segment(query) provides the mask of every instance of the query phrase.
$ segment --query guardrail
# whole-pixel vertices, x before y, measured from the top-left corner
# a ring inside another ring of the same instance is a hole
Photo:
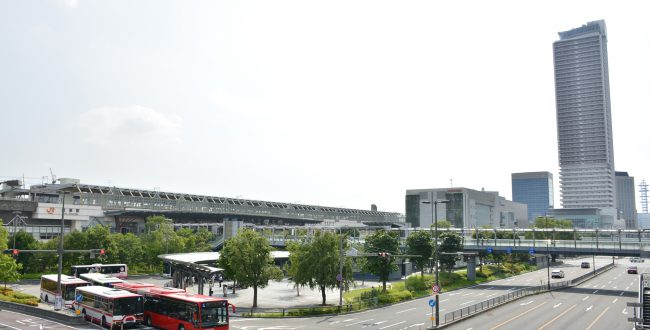
[[[548,285],[541,285],[539,286],[527,287],[510,292],[501,296],[486,300],[476,304],[450,312],[445,314],[443,325],[455,322],[474,314],[482,312],[522,297],[549,291]],[[580,284],[591,278],[608,270],[614,267],[614,263],[612,263],[605,266],[571,280],[551,283],[550,288],[551,291],[575,286]]]

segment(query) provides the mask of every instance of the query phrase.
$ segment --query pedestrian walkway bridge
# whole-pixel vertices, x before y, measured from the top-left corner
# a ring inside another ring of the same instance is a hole
[[[619,256],[650,257],[650,231],[613,229],[472,229],[438,228],[439,235],[450,233],[458,234],[461,238],[464,252],[511,253],[548,253],[552,254]],[[342,227],[319,228],[311,230],[301,227],[303,232],[299,234],[290,227],[272,226],[272,227],[255,227],[275,247],[283,247],[290,241],[309,239],[313,234],[312,230],[328,230],[338,232],[347,228]],[[350,236],[349,242],[363,244],[365,237],[379,228],[356,228],[356,234]],[[406,239],[411,233],[424,230],[433,232],[433,230],[420,228],[391,229],[399,234],[402,246],[406,245]]]

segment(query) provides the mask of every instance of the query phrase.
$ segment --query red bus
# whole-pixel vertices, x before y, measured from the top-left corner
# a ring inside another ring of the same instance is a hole
[[[185,292],[179,289],[169,288],[150,288],[143,290],[145,299],[144,310],[145,310],[144,321],[148,326],[153,326],[168,330],[196,330],[200,329],[211,330],[224,330],[229,329],[229,316],[228,307],[231,306],[234,314],[236,307],[224,299]]]
[[[141,292],[146,292],[148,289],[157,287],[154,284],[137,282],[123,281],[124,282],[117,283],[113,283],[112,286],[113,288],[118,289],[125,290],[130,292],[140,294],[144,294]]]
[[[144,313],[143,310],[143,304],[144,300],[142,296],[134,293],[123,290],[109,288],[102,286],[86,286],[76,288],[75,301],[73,305],[76,310],[80,310],[81,315],[87,320],[98,323],[110,329],[114,327],[136,325],[142,322]]]

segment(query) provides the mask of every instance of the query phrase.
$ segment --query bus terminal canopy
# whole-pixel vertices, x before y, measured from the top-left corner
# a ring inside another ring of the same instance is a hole
[[[175,287],[184,289],[188,279],[196,280],[199,287],[199,293],[202,293],[203,284],[210,280],[214,280],[218,273],[222,272],[224,269],[215,267],[210,265],[215,265],[219,258],[220,252],[195,252],[193,253],[184,253],[159,255],[158,257],[171,266],[172,284]],[[286,260],[289,256],[289,251],[272,251],[271,254],[274,260],[282,259]]]
[[[190,273],[194,276],[201,277],[205,279],[213,278],[224,269],[206,265],[209,264],[213,264],[219,259],[219,252],[199,252],[197,253],[188,253],[170,254],[160,255],[159,257],[164,261],[162,262],[171,264],[175,270],[182,270]]]

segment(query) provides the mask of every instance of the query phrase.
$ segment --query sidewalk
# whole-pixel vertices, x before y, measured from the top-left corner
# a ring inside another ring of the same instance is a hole
[[[308,287],[300,288],[300,295],[298,296],[294,283],[284,278],[281,282],[269,281],[268,285],[264,288],[258,288],[258,307],[265,308],[283,308],[309,306],[320,305],[322,302],[321,292],[317,289],[312,290]],[[243,289],[237,289],[235,294],[232,294],[232,290],[228,289],[227,299],[237,307],[252,307],[253,303],[253,287]],[[333,290],[326,290],[326,305],[338,305],[339,299],[339,289]],[[365,280],[362,286],[362,281],[356,281],[356,286],[352,286],[351,289],[369,288],[373,287],[378,288],[382,286],[381,282]],[[224,297],[223,292],[223,288],[219,287],[217,282],[213,288],[213,296],[220,297]],[[193,286],[186,289],[191,292],[197,292],[199,287]],[[209,294],[209,287],[206,285],[204,289],[204,294]],[[229,289],[232,285],[232,282],[228,282],[224,281],[223,284],[228,285]],[[388,287],[391,282],[387,282]]]

